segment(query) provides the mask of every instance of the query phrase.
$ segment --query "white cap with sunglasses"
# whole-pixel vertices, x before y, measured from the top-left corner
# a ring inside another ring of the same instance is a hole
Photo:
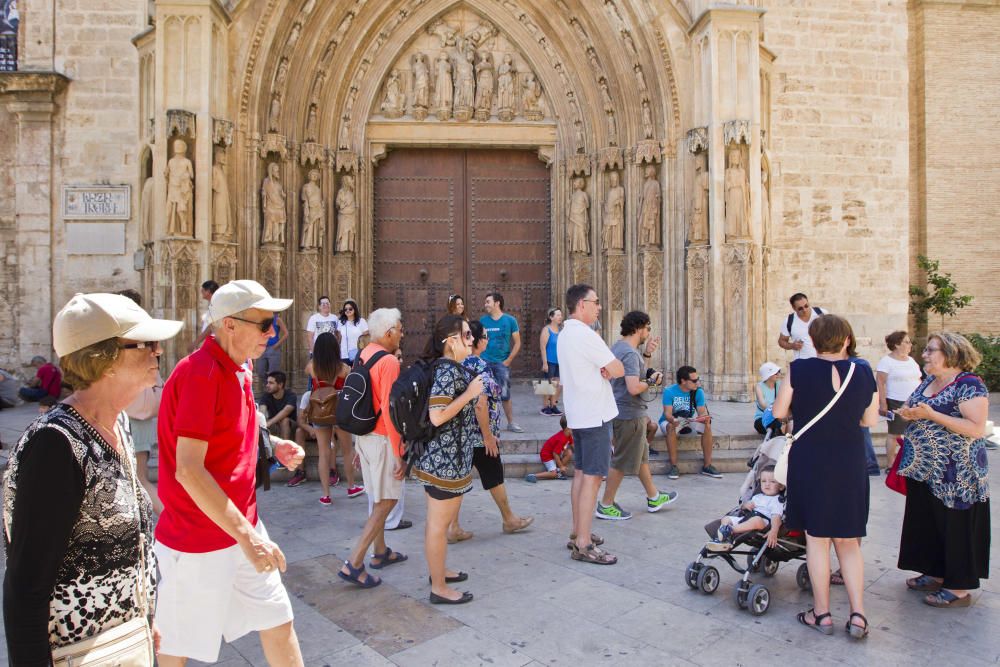
[[[184,322],[169,320],[154,319],[130,298],[118,294],[102,293],[82,294],[78,293],[56,314],[53,324],[53,344],[57,355],[61,357],[107,339],[122,338],[144,342],[157,342],[173,338],[181,329]]]
[[[289,308],[294,303],[292,299],[273,298],[261,284],[252,280],[236,280],[223,285],[213,294],[208,311],[209,322],[217,323],[226,317],[231,317],[241,312],[251,308],[274,312],[280,312]]]

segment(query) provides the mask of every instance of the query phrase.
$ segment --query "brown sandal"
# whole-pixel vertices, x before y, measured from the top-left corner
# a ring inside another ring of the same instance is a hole
[[[509,534],[523,530],[533,523],[533,517],[519,517],[514,524],[503,524],[503,532]]]
[[[604,539],[595,533],[591,533],[591,543],[596,546],[600,546],[604,544]],[[575,542],[576,538],[576,533],[571,533],[569,536],[569,540],[566,548],[570,550],[576,548]]]
[[[453,544],[470,539],[474,536],[474,533],[470,531],[465,531],[464,528],[461,532],[454,534],[449,533],[447,536],[447,540],[448,544]]]
[[[576,548],[571,551],[571,558],[575,560],[603,565],[611,565],[617,563],[617,557],[610,554],[600,549],[592,543],[583,549]]]

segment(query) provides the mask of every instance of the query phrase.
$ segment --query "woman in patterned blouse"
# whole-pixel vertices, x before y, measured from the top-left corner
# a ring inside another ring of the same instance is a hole
[[[980,588],[979,579],[988,577],[990,540],[989,493],[984,433],[988,410],[988,392],[981,379],[971,373],[980,362],[980,356],[966,338],[954,333],[942,332],[930,336],[923,352],[925,379],[897,412],[911,423],[904,434],[904,447],[898,473],[907,479],[907,494],[898,567],[922,573],[906,582],[910,589],[927,592],[924,602],[934,607],[963,607],[972,604],[969,590]]]
[[[474,438],[479,431],[474,405],[484,388],[483,380],[476,376],[473,380],[461,364],[471,351],[472,335],[467,321],[457,315],[447,315],[438,322],[428,343],[424,358],[434,362],[432,384],[429,399],[429,419],[438,430],[427,444],[425,452],[414,464],[414,476],[423,483],[427,498],[427,512],[425,536],[425,554],[432,581],[430,601],[437,604],[457,604],[469,602],[473,596],[470,592],[460,593],[447,584],[467,580],[467,573],[448,571],[446,567],[447,528],[458,516],[462,497],[472,486],[471,472]]]

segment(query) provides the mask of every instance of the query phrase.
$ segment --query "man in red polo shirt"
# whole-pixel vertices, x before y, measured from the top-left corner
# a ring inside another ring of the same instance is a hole
[[[259,283],[249,280],[235,280],[218,289],[211,299],[208,316],[214,331],[198,350],[180,361],[163,388],[158,424],[159,460],[159,495],[164,507],[154,533],[161,578],[158,587],[157,622],[161,635],[159,665],[183,665],[187,657],[210,663],[217,659],[221,640],[231,641],[257,630],[270,665],[303,665],[290,603],[278,571],[285,571],[285,558],[277,545],[270,541],[262,522],[258,520],[255,490],[258,430],[255,404],[251,391],[251,359],[261,357],[273,332],[274,313],[289,308],[291,299],[273,299]],[[272,437],[277,459],[292,470],[301,463],[305,452],[293,442]]]

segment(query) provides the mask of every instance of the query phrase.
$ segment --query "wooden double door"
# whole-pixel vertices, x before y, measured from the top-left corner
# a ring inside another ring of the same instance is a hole
[[[534,152],[513,150],[405,149],[391,151],[378,167],[374,179],[374,307],[398,307],[403,313],[405,333],[402,346],[405,361],[420,356],[436,321],[446,313],[449,295],[460,294],[464,299],[469,320],[481,317],[486,293],[499,290],[505,301],[505,311],[518,319],[523,347],[512,368],[517,376],[536,375],[541,370],[537,338],[551,302],[551,273],[550,174]]]

